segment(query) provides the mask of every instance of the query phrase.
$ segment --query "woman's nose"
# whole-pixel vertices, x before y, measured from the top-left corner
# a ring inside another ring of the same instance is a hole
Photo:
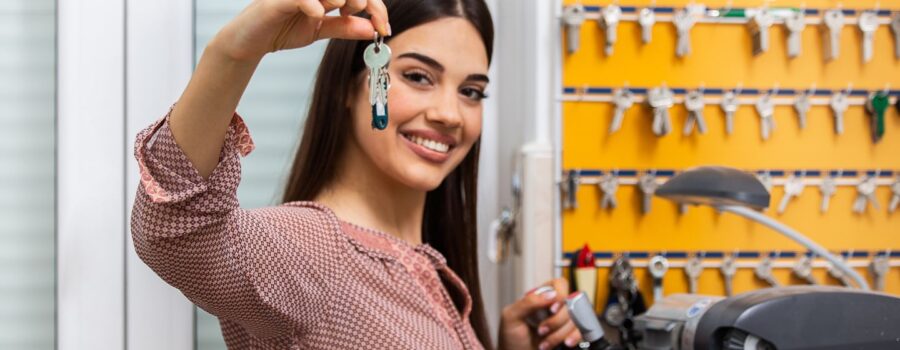
[[[426,119],[433,122],[441,124],[449,128],[454,128],[462,126],[462,118],[456,91],[447,91],[435,96],[433,103],[433,107],[429,109],[426,115]]]

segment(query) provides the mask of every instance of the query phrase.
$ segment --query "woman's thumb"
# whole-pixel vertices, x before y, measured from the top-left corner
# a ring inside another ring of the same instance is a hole
[[[556,291],[551,288],[545,288],[541,287],[528,293],[513,306],[509,311],[509,316],[510,316],[516,319],[522,319],[542,308],[549,308],[556,300],[558,295]]]

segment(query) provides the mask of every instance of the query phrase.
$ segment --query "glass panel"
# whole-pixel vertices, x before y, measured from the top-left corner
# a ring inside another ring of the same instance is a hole
[[[304,49],[282,52],[266,57],[255,74],[237,110],[247,123],[257,147],[253,153],[242,161],[242,183],[237,191],[242,206],[248,209],[272,205],[279,201],[286,176],[302,131],[301,127],[305,117],[317,67],[325,48],[325,42],[320,42]],[[196,0],[195,49],[198,60],[209,41],[224,25],[238,14],[249,2],[244,0]],[[226,349],[215,317],[197,308],[197,350]]]
[[[55,176],[55,0],[7,0],[0,2],[0,112],[0,349],[54,349],[55,333]]]

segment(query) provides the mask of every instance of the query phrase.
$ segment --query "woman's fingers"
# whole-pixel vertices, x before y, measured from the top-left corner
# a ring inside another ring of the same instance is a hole
[[[547,350],[555,347],[566,340],[570,338],[575,338],[575,335],[573,334],[578,332],[573,323],[568,322],[558,329],[542,339],[538,349]],[[580,339],[580,332],[578,335],[578,339]],[[575,344],[568,345],[571,346]]]
[[[345,5],[341,8],[340,12],[342,16],[346,16],[355,14],[366,9],[367,4],[367,0],[347,0]]]
[[[532,313],[542,308],[549,308],[555,301],[558,294],[554,291],[540,293],[542,294],[530,293],[526,294],[525,296],[507,307],[503,311],[504,317],[508,319],[523,320]]]
[[[352,16],[347,16],[333,17],[329,16],[322,19],[322,25],[319,32],[319,39],[332,38],[354,40],[361,40],[372,39],[375,30],[370,21],[360,17]]]
[[[551,306],[552,316],[541,322],[537,329],[539,336],[543,336],[552,332],[564,326],[570,319],[567,308],[565,306],[563,301],[558,301]]]
[[[311,18],[321,18],[325,16],[326,10],[324,6],[317,0],[296,0],[296,5],[299,10],[305,15]]]
[[[368,0],[366,8],[366,11],[371,15],[374,28],[383,36],[387,36],[391,35],[390,26],[388,22],[388,12],[383,0]]]

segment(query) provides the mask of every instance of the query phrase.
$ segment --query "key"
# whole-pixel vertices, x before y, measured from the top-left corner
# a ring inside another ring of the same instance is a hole
[[[725,292],[726,296],[733,296],[733,278],[737,270],[736,262],[736,258],[734,254],[729,254],[724,257],[720,270],[723,276],[725,288]]]
[[[843,134],[844,126],[844,118],[843,118],[845,111],[849,108],[848,94],[843,91],[836,91],[833,95],[829,103],[833,113],[835,126],[835,133],[839,135]]]
[[[780,283],[775,279],[772,273],[772,258],[770,255],[766,254],[760,261],[758,265],[754,268],[754,273],[757,278],[767,283],[772,287],[779,287]]]
[[[676,11],[673,17],[673,22],[675,26],[677,35],[676,54],[677,57],[685,57],[691,53],[691,47],[690,32],[695,23],[695,19],[686,7],[685,9],[680,9]]]
[[[614,133],[620,129],[623,121],[626,110],[632,107],[634,103],[634,96],[632,92],[625,88],[615,90],[613,97],[613,101],[615,106],[614,113],[609,129],[610,134]]]
[[[618,177],[613,172],[607,172],[601,180],[599,185],[603,195],[601,202],[601,209],[613,209],[617,207],[616,193],[618,189],[619,184]]]
[[[900,60],[900,12],[895,13],[891,20],[890,26],[894,37],[895,55],[896,59]]]
[[[661,255],[657,255],[650,259],[648,266],[648,269],[653,279],[653,283],[654,303],[663,299],[663,279],[669,267],[668,259]]]
[[[732,134],[734,126],[734,116],[739,106],[739,102],[737,98],[737,94],[736,89],[732,91],[728,91],[724,93],[721,101],[720,106],[725,116],[726,123],[726,130],[727,134]]]
[[[889,213],[894,213],[900,205],[900,175],[898,175],[894,182],[891,186],[892,195],[891,200],[889,206]]]
[[[707,129],[703,114],[703,110],[705,106],[703,93],[700,89],[691,91],[686,95],[684,103],[685,107],[688,111],[688,116],[683,131],[683,135],[689,135],[693,132],[694,124],[696,123],[699,134],[705,134]]]
[[[580,46],[580,34],[581,28],[586,18],[586,11],[583,5],[579,4],[564,7],[563,16],[563,21],[565,25],[567,41],[567,50],[569,54],[577,52]]]
[[[808,283],[814,285],[819,284],[812,273],[812,257],[805,254],[804,253],[801,257],[793,267],[793,273],[799,278],[806,281]]]
[[[798,11],[793,11],[790,16],[785,18],[785,26],[789,32],[787,40],[788,56],[791,58],[795,58],[800,55],[802,48],[802,33],[806,26],[805,10],[800,10]]]
[[[785,193],[780,202],[778,209],[778,214],[783,214],[786,209],[787,204],[794,198],[799,196],[802,192],[805,187],[802,175],[793,174],[789,177],[784,186],[785,190]]]
[[[885,113],[889,106],[889,97],[886,92],[878,91],[869,93],[866,105],[866,109],[869,113],[871,117],[870,121],[871,127],[871,135],[873,143],[878,143],[882,138],[885,132]]]
[[[656,176],[653,170],[644,174],[639,180],[639,186],[643,194],[642,211],[644,214],[648,214],[651,210],[652,199],[655,193],[659,186],[656,180]]]
[[[748,24],[751,36],[754,40],[753,49],[753,54],[758,55],[767,52],[769,48],[769,29],[774,22],[774,18],[767,8],[759,8],[755,13],[753,17],[749,20]]]
[[[885,287],[885,283],[884,278],[888,272],[890,268],[889,263],[889,259],[888,254],[879,254],[881,255],[876,255],[870,263],[869,268],[874,280],[875,288],[878,291],[884,291]]]
[[[858,26],[863,37],[862,50],[862,61],[865,63],[870,61],[873,55],[874,45],[874,34],[879,25],[878,20],[878,16],[876,11],[862,11],[858,18]]]
[[[801,130],[806,127],[807,116],[809,111],[811,107],[810,95],[815,92],[802,92],[798,94],[794,102],[793,106],[797,114],[799,125]]]
[[[602,10],[601,20],[602,20],[601,26],[604,28],[606,36],[605,54],[610,57],[613,53],[613,47],[617,39],[617,27],[622,14],[621,8],[618,6],[613,4],[606,7]]]
[[[653,131],[657,136],[663,136],[668,134],[671,130],[671,120],[669,114],[669,109],[674,105],[674,98],[673,93],[667,86],[654,88],[648,91],[648,103],[653,109],[654,116],[652,125]]]
[[[876,188],[876,177],[871,175],[866,175],[857,186],[857,197],[854,203],[853,209],[855,213],[864,213],[869,203],[877,210],[879,209],[879,205],[877,199],[874,195]]]
[[[773,180],[770,172],[768,171],[764,171],[764,172],[756,174],[757,179],[762,183],[767,192],[771,193],[773,186]]]
[[[688,278],[689,284],[689,294],[696,294],[698,289],[698,282],[699,278],[702,273],[703,269],[702,262],[702,258],[700,254],[695,254],[692,258],[687,261],[684,268],[685,273]]]
[[[853,285],[847,275],[840,269],[835,265],[829,262],[827,272],[834,278],[842,283],[846,287],[852,287]],[[842,254],[837,258],[844,262],[848,259]]]
[[[579,172],[576,170],[570,170],[567,174],[565,182],[563,185],[563,189],[565,194],[564,209],[577,209],[578,205],[577,198],[577,194],[579,183]]]
[[[823,178],[819,188],[822,198],[820,210],[823,214],[827,212],[829,207],[831,197],[835,195],[837,188],[836,180],[834,176],[829,174]]]
[[[375,42],[369,45],[364,52],[364,61],[369,70],[370,103],[372,106],[372,127],[376,129],[383,130],[387,127],[388,121],[388,117],[387,94],[390,87],[390,80],[387,68],[390,62],[391,54],[391,50],[389,46],[383,43],[384,38],[375,33]]]
[[[639,25],[641,26],[641,30],[642,40],[643,44],[649,44],[652,39],[652,31],[656,20],[655,17],[655,11],[651,8],[644,8],[640,10],[638,18]]]
[[[842,11],[838,9],[825,11],[823,15],[823,23],[826,34],[823,47],[825,48],[825,55],[826,60],[834,60],[838,58],[840,50],[840,34],[845,22],[845,18]]]
[[[761,135],[763,140],[767,140],[775,129],[774,114],[774,103],[772,99],[772,92],[767,92],[756,101],[755,107],[760,117],[761,129]]]

